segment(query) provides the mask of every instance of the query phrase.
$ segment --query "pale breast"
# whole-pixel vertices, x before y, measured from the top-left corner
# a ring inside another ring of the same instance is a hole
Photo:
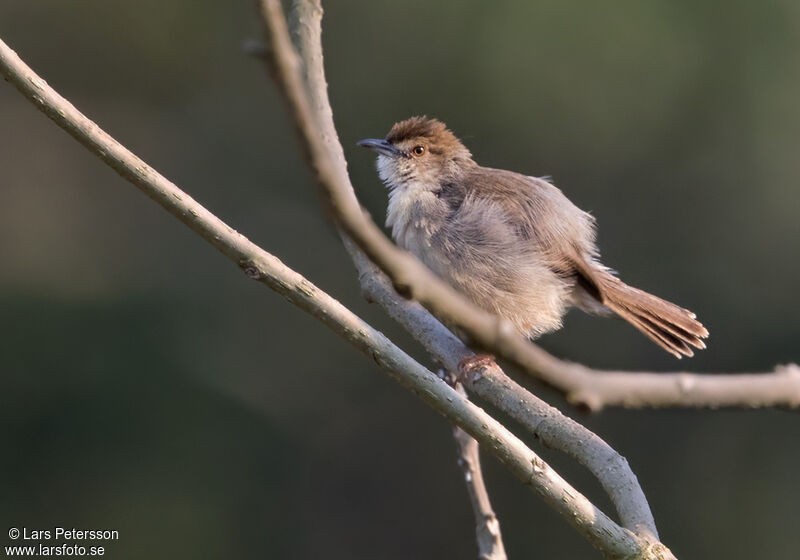
[[[390,195],[386,222],[397,244],[412,253],[436,274],[483,309],[508,319],[524,334],[534,336],[559,327],[567,300],[568,285],[545,265],[534,244],[520,238],[516,227],[508,221],[502,207],[485,200],[468,199],[456,204],[420,184],[410,188],[394,190]]]
[[[442,211],[442,205],[437,196],[427,187],[420,183],[410,183],[405,187],[390,191],[387,213],[386,226],[391,228],[392,236],[399,246],[411,252],[427,264],[426,259],[432,249],[431,240],[441,227],[445,218]]]

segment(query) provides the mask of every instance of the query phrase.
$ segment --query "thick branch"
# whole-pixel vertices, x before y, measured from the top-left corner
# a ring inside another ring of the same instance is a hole
[[[530,488],[562,515],[609,558],[673,558],[670,552],[660,544],[654,546],[617,525],[556,473],[541,459],[497,421],[411,358],[384,336],[338,302],[226,224],[98,127],[31,70],[6,44],[0,41],[0,72],[26,97],[57,124],[111,167],[241,267],[248,276],[265,284],[321,321],[350,343],[372,358],[397,381],[414,392],[439,413],[474,437]]]

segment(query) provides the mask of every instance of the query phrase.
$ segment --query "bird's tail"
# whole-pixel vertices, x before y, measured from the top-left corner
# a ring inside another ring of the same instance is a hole
[[[679,358],[683,356],[693,357],[692,347],[702,350],[706,347],[702,339],[707,338],[709,333],[692,312],[655,296],[626,284],[608,271],[594,269],[593,279],[599,292],[601,302],[615,313],[630,323],[663,349]]]

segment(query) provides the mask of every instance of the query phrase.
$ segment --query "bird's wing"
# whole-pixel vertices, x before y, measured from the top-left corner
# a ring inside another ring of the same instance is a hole
[[[596,255],[594,220],[592,216],[576,207],[558,188],[544,180],[507,171],[478,167],[466,182],[466,196],[476,198],[500,207],[504,218],[517,233],[522,243],[531,243],[549,267],[560,274],[569,276],[577,272],[590,275],[591,263]]]
[[[468,195],[484,200],[486,206],[495,205],[502,208],[502,216],[518,233],[521,242],[528,241],[538,249],[538,255],[550,269],[562,276],[574,278],[580,287],[599,302],[629,322],[657,344],[677,357],[693,355],[691,347],[706,348],[703,340],[709,333],[690,311],[624,283],[598,262],[593,218],[573,205],[561,191],[547,181],[505,171],[482,169],[468,185]]]

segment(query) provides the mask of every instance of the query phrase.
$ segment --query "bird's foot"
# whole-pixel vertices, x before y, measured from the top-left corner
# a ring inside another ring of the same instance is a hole
[[[456,381],[462,383],[468,379],[472,382],[479,380],[484,370],[489,367],[496,366],[494,355],[484,354],[475,354],[461,359],[457,366],[457,376]]]

